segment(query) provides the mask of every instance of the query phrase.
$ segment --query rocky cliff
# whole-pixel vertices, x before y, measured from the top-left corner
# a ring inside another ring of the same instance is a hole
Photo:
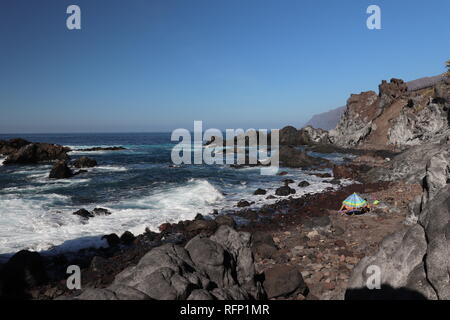
[[[410,90],[408,84],[399,79],[393,79],[389,82],[383,81],[379,86],[379,93],[377,94],[373,91],[369,91],[351,95],[347,102],[347,107],[336,128],[330,131],[329,138],[332,143],[341,147],[353,147],[369,149],[397,149],[402,150],[408,147],[428,143],[437,143],[449,136],[450,82],[448,78],[435,79],[430,87],[421,88],[429,82],[411,84],[416,90]]]

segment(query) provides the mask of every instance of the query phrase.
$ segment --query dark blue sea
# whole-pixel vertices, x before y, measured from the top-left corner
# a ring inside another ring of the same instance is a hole
[[[269,195],[274,194],[276,188],[282,185],[282,179],[293,178],[296,182],[306,180],[312,184],[306,188],[297,188],[296,198],[308,193],[319,192],[331,186],[328,179],[319,178],[299,169],[279,169],[289,171],[288,176],[262,176],[259,168],[234,169],[227,165],[187,165],[172,167],[171,152],[176,142],[170,142],[170,133],[111,133],[97,134],[26,134],[0,135],[0,139],[19,137],[35,142],[46,142],[64,145],[76,150],[69,153],[72,160],[82,156],[88,156],[97,160],[98,166],[70,179],[52,180],[48,178],[52,163],[26,166],[5,166],[0,164],[0,254],[8,254],[24,249],[53,253],[75,250],[83,247],[107,245],[100,237],[105,234],[114,233],[120,234],[127,230],[137,234],[144,232],[146,226],[155,232],[162,223],[193,219],[197,213],[208,215],[215,209],[224,214],[235,208],[237,202],[242,199],[255,202],[253,208],[275,201],[265,199]],[[107,208],[113,213],[108,216],[99,216],[85,221],[71,213],[82,208],[91,210],[97,207]],[[88,152],[81,149],[121,145],[127,150]],[[253,192],[259,188],[268,189],[266,196],[254,196]],[[339,162],[341,155],[330,155],[335,160]]]

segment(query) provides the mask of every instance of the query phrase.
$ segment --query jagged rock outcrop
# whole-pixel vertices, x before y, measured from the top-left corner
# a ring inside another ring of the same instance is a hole
[[[341,118],[336,128],[329,133],[330,139],[336,145],[344,147],[353,147],[359,145],[370,133],[372,129],[372,122],[381,111],[379,107],[378,95],[373,91],[369,91],[358,94],[352,94],[347,102],[347,108]]]
[[[325,144],[330,142],[328,136],[328,131],[319,128],[319,129],[314,128],[311,126],[307,126],[301,129],[297,129],[291,126],[287,126],[280,130],[279,135],[279,144],[287,146],[287,145],[296,146],[315,144]]]
[[[4,140],[0,140],[0,155],[8,155],[17,151],[21,148],[29,144],[31,144],[32,143],[24,139],[18,138],[14,138],[16,139]]]
[[[418,145],[424,143],[434,143],[438,142],[443,138],[449,135],[449,122],[450,94],[449,87],[442,81],[434,85],[432,94],[428,95],[419,94],[409,99],[408,104],[401,110],[400,115],[391,121],[391,126],[388,132],[388,136],[389,144],[400,146],[409,146]]]
[[[97,161],[88,157],[83,156],[73,162],[73,166],[77,168],[89,168],[97,166]]]
[[[364,92],[357,95],[352,95],[347,102],[347,108],[335,129],[330,131],[329,138],[331,142],[340,147],[352,147],[384,149],[400,149],[424,143],[436,143],[449,136],[450,87],[447,80],[444,78],[429,87],[414,91],[409,91],[406,83],[399,79],[393,79],[389,82],[383,81],[379,86],[379,95],[372,91]]]
[[[412,207],[419,222],[409,227],[395,233],[384,240],[375,256],[363,258],[355,268],[346,293],[346,298],[351,299],[365,298],[363,299],[379,298],[402,299],[424,298],[429,299],[450,299],[450,277],[448,271],[450,267],[450,184],[448,184],[450,175],[449,167],[448,148],[442,150],[431,157],[426,166],[423,182],[423,194],[417,205]],[[366,282],[372,271],[368,272],[369,266],[376,266],[380,268],[382,290],[367,290]]]
[[[58,145],[45,143],[27,143],[28,141],[20,139],[13,139],[6,143],[3,142],[2,152],[8,156],[3,163],[4,165],[15,164],[34,164],[40,162],[59,160],[66,160],[69,158],[67,154],[70,150],[69,148]],[[17,149],[13,150],[15,146]]]
[[[73,171],[69,168],[66,161],[62,160],[60,160],[55,163],[51,170],[49,174],[49,178],[52,179],[66,179],[71,177],[75,175],[74,174]]]
[[[391,104],[396,99],[401,97],[407,93],[408,89],[407,84],[403,80],[394,78],[388,83],[387,81],[383,80],[379,87],[379,109],[383,109]]]
[[[325,129],[317,128],[317,129],[311,126],[307,126],[301,129],[303,135],[308,142],[308,144],[317,143],[321,144],[325,144],[329,143],[328,131],[324,130]]]
[[[147,299],[170,300],[231,300],[260,299],[265,297],[265,293],[261,283],[255,279],[256,275],[253,256],[251,249],[251,238],[249,233],[238,232],[227,226],[221,226],[211,237],[197,236],[190,240],[184,248],[173,244],[168,244],[152,249],[142,258],[136,266],[129,267],[117,275],[112,285],[103,289],[86,289],[74,299],[99,300],[116,300],[127,299],[142,300]]]

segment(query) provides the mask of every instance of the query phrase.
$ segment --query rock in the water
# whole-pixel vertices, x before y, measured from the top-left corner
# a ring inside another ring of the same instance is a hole
[[[83,149],[77,149],[77,151],[89,152],[94,151],[115,151],[126,150],[126,148],[118,146],[114,146],[112,147],[95,147]]]
[[[21,148],[29,144],[31,144],[32,143],[28,141],[20,138],[13,138],[15,139],[5,140],[0,140],[0,155],[8,155],[13,153],[17,151]]]
[[[310,183],[306,181],[303,181],[299,183],[298,186],[304,188],[310,186]]]
[[[283,186],[279,188],[277,188],[275,194],[278,196],[288,196],[296,193],[295,189],[290,188],[289,186]]]
[[[241,208],[243,207],[247,207],[251,205],[250,202],[249,202],[245,200],[241,200],[237,203],[237,207]]]
[[[75,215],[77,215],[85,219],[94,218],[92,217],[99,216],[109,215],[112,213],[108,210],[103,208],[96,208],[92,211],[91,212],[85,209],[81,209],[73,213]]]
[[[64,179],[72,177],[74,175],[72,171],[67,165],[66,161],[61,160],[55,163],[53,167],[50,172],[49,177],[51,179]]]
[[[92,212],[94,214],[92,215],[98,216],[107,215],[111,215],[111,213],[108,209],[102,208],[94,208]]]
[[[89,168],[97,166],[97,161],[88,157],[82,156],[84,157],[82,157],[78,159],[73,162],[73,166],[77,168]]]
[[[254,195],[264,195],[268,192],[266,190],[262,189],[257,189],[254,193]]]
[[[305,295],[307,293],[308,289],[299,270],[292,266],[282,265],[278,265],[266,271],[265,272],[265,279],[263,284],[266,292],[269,299],[273,298],[282,297],[295,296],[299,294]]]
[[[10,153],[3,163],[4,165],[13,164],[34,164],[40,162],[58,160],[67,160],[68,158],[67,152],[71,149],[62,146],[44,143],[29,143],[14,152]]]
[[[93,214],[87,210],[85,209],[81,209],[77,211],[73,213],[73,214],[81,217],[85,219],[88,219],[94,217],[94,214]]]

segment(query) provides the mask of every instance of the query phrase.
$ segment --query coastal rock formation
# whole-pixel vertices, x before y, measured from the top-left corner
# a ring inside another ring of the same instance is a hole
[[[439,92],[435,86],[435,98],[430,98],[426,102],[421,99],[410,99],[407,107],[402,109],[399,116],[391,121],[392,125],[389,130],[388,135],[389,144],[401,146],[410,146],[419,145],[425,142],[438,142],[450,133],[449,126],[449,104],[446,96],[449,92]],[[438,92],[440,93],[438,97]]]
[[[73,162],[73,166],[77,168],[89,168],[97,166],[97,161],[88,157],[83,156]]]
[[[138,264],[127,268],[116,276],[113,284],[103,289],[88,288],[74,298],[78,300],[112,300],[127,299],[142,300],[146,299],[173,300],[195,299],[218,300],[231,299],[229,300],[260,299],[266,296],[261,283],[255,279],[255,270],[253,257],[250,246],[251,242],[250,234],[243,232],[238,232],[228,226],[221,226],[212,237],[197,236],[189,241],[184,248],[178,245],[168,244],[154,248],[141,258]]]
[[[418,203],[411,208],[418,221],[409,228],[397,232],[385,239],[376,255],[362,259],[355,269],[349,283],[345,298],[352,299],[376,299],[380,298],[395,299],[450,299],[450,288],[448,271],[450,267],[450,245],[449,241],[450,219],[450,187],[448,183],[450,175],[449,166],[448,151],[437,153],[430,158],[425,168],[425,175],[423,181],[423,193]],[[366,282],[372,271],[368,273],[368,268],[374,265],[380,267],[382,289],[370,291],[366,287]]]
[[[72,177],[74,174],[72,170],[67,166],[67,162],[63,160],[60,160],[55,163],[50,172],[49,177],[51,179],[64,179]]]
[[[0,155],[8,155],[17,151],[21,148],[29,144],[31,144],[32,143],[28,141],[20,138],[14,138],[16,139],[4,140],[0,140]]]
[[[83,149],[76,149],[76,151],[90,152],[97,151],[117,151],[126,150],[126,148],[119,146],[114,146],[112,147],[95,147]]]
[[[291,146],[286,146],[282,145],[279,149],[279,157],[280,163],[284,166],[294,168],[305,168],[307,167],[328,164],[327,160],[316,157],[309,156],[306,152],[298,148]]]
[[[408,85],[399,79],[393,79],[389,82],[383,81],[379,86],[379,95],[372,91],[364,92],[350,97],[347,102],[347,108],[335,129],[330,131],[329,136],[330,141],[336,145],[342,147],[351,148],[355,147],[369,149],[396,149],[403,150],[408,147],[428,143],[437,143],[450,135],[449,125],[450,93],[450,86],[446,78],[441,77],[439,81],[430,82],[430,86],[413,91],[408,91]]]
[[[421,183],[426,174],[427,165],[433,157],[439,154],[448,161],[450,160],[450,144],[424,144],[422,145],[412,147],[400,154],[396,156],[384,165],[369,170],[366,175],[367,180],[371,182],[380,181],[393,181],[402,180],[409,183]]]
[[[278,196],[288,196],[296,193],[295,189],[293,189],[288,186],[283,186],[281,187],[276,189],[275,194]]]
[[[34,164],[40,162],[59,160],[67,160],[68,158],[67,152],[71,151],[69,148],[57,145],[45,143],[29,143],[21,147],[15,151],[11,149],[15,142],[17,146],[23,145],[26,141],[24,140],[17,140],[17,139],[11,143],[12,139],[8,145],[3,147],[3,150],[6,150],[8,156],[3,163],[4,165],[13,164]]]
[[[287,126],[280,130],[279,135],[279,141],[280,145],[291,146],[296,146],[313,144],[318,143],[329,143],[328,135],[328,131],[321,129],[316,129],[311,126],[307,126],[301,129],[297,129],[291,126]]]
[[[338,124],[335,129],[330,131],[329,135],[331,142],[339,146],[346,147],[353,147],[359,145],[370,133],[372,129],[372,123],[376,116],[378,116],[381,110],[379,109],[378,96],[373,90],[359,94],[352,94],[347,102],[347,107]]]
[[[94,210],[90,211],[83,209],[78,210],[72,214],[75,215],[82,217],[80,218],[87,219],[92,218],[96,216],[100,216],[109,215],[112,213],[108,210],[103,208],[95,208]]]

